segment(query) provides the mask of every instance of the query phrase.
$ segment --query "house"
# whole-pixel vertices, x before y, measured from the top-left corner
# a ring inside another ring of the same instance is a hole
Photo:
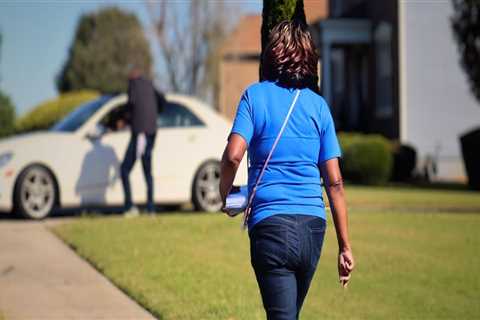
[[[417,167],[418,171],[436,169],[435,180],[463,181],[466,177],[461,155],[459,136],[480,125],[480,105],[474,98],[469,89],[466,76],[460,66],[457,45],[454,41],[450,20],[454,10],[450,1],[350,0],[337,0],[323,1],[305,0],[306,15],[309,16],[309,6],[313,3],[323,5],[324,13],[308,20],[321,57],[321,92],[329,104],[338,130],[381,134],[388,138],[413,146],[417,151]],[[229,54],[223,54],[222,77],[221,111],[229,117],[233,117],[237,103],[242,91],[249,83],[257,81],[261,17],[247,17],[252,21],[258,19],[258,25],[248,31],[250,24],[243,28],[251,34],[242,37],[258,44],[256,52],[253,43],[248,46],[248,55],[240,54],[236,57],[248,58],[249,68],[243,60],[236,60],[235,72],[229,75]],[[230,78],[235,78],[235,87],[228,82]],[[234,33],[231,39],[235,41],[239,35]],[[241,36],[242,30],[236,29]]]

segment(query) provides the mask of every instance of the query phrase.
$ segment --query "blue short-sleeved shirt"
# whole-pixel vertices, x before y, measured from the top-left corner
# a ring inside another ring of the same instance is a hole
[[[250,229],[258,222],[270,216],[277,214],[297,214],[312,215],[326,219],[322,194],[319,164],[325,161],[336,157],[340,157],[341,153],[336,135],[333,121],[328,105],[322,97],[306,88],[301,91],[294,109],[284,132],[274,152],[256,192],[252,207],[252,213],[248,224]],[[249,164],[248,177],[249,191],[251,191],[280,129],[295,95],[295,89],[284,88],[273,82],[265,81],[252,85],[245,91],[240,100],[231,133],[239,134],[245,139],[248,145]]]

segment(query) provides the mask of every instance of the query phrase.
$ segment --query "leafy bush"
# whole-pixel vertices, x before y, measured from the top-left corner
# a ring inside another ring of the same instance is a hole
[[[461,146],[466,172],[468,177],[468,181],[469,187],[473,190],[480,190],[480,168],[479,164],[480,156],[480,128],[477,128],[464,134],[460,138]]]
[[[407,181],[412,178],[414,169],[415,169],[417,160],[417,156],[415,148],[409,145],[405,145],[397,143],[393,144],[393,158],[392,181]]]
[[[355,183],[370,184],[382,184],[388,181],[391,175],[393,162],[392,149],[389,140],[379,135],[372,135],[341,133],[339,136],[339,140],[342,147],[343,155],[341,162],[342,169],[345,179]]]
[[[13,133],[14,128],[15,116],[15,109],[8,96],[0,92],[0,137],[3,137]]]
[[[26,132],[40,130],[45,130],[49,128],[77,107],[86,102],[97,98],[99,94],[95,91],[85,90],[63,94],[54,99],[41,103],[25,115],[18,119],[15,126],[17,132]]]

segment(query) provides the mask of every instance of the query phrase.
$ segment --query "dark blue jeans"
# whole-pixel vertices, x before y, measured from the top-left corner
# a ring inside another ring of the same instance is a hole
[[[133,167],[136,160],[137,138],[139,134],[132,133],[130,141],[126,151],[124,159],[121,165],[121,176],[125,198],[125,210],[132,208],[132,201],[130,184],[129,179],[129,175]],[[152,165],[151,166],[152,151],[155,143],[156,133],[151,135],[146,135],[146,144],[145,151],[141,158],[144,175],[147,187],[147,211],[154,211],[153,192],[153,180],[151,171]]]
[[[289,320],[298,319],[300,311],[307,293],[319,260],[326,227],[325,220],[318,217],[305,215],[288,215],[282,214],[269,217],[256,224],[250,232],[250,239],[251,261],[259,286],[264,306],[268,320]]]

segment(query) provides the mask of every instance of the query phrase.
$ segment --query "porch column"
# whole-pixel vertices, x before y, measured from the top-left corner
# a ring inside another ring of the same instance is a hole
[[[331,83],[332,79],[331,74],[331,43],[326,41],[322,43],[322,55],[321,62],[322,78],[321,80],[322,94],[328,105],[330,106],[332,97],[331,90]]]

